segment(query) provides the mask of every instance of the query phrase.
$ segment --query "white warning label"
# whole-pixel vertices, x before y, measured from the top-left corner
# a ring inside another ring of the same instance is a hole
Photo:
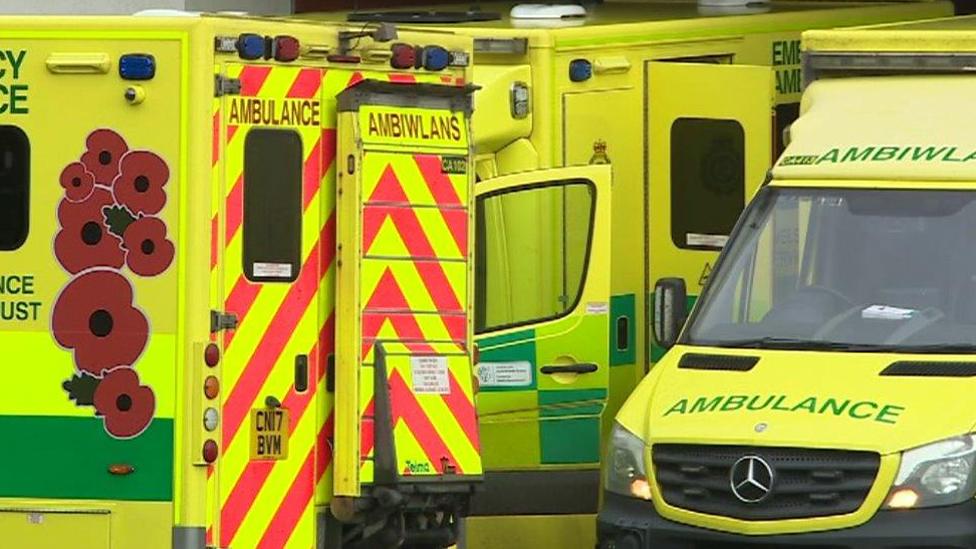
[[[450,394],[450,386],[448,370],[448,362],[446,357],[430,356],[411,357],[411,364],[413,388],[413,392],[417,394],[439,394],[443,395]]]

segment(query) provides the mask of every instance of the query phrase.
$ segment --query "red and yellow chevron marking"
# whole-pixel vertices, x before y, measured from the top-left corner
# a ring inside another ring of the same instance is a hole
[[[440,155],[367,151],[362,156],[362,256],[359,267],[362,334],[361,414],[360,481],[368,484],[374,477],[374,392],[373,383],[374,345],[382,340],[387,356],[386,369],[398,471],[403,476],[441,475],[449,465],[456,474],[481,474],[481,464],[468,354],[468,174],[444,175]],[[445,394],[419,394],[413,387],[411,360],[418,355],[435,355],[447,361],[450,390]]]
[[[217,246],[223,254],[221,281],[226,291],[223,309],[239,316],[238,328],[224,336],[223,374],[222,454],[217,481],[220,494],[219,542],[221,546],[264,547],[308,546],[314,542],[314,497],[316,484],[329,468],[330,460],[325,453],[316,451],[317,442],[327,437],[329,422],[318,414],[327,393],[322,389],[325,357],[333,352],[334,330],[331,292],[319,290],[333,287],[335,242],[334,189],[335,127],[289,126],[302,137],[304,155],[302,269],[293,284],[252,284],[242,275],[243,165],[244,140],[249,127],[230,124],[227,103],[222,107],[225,127],[223,149],[224,189],[223,219],[215,223]],[[227,76],[241,78],[242,98],[272,98],[319,99],[325,71],[311,68],[229,65]],[[263,406],[267,395],[275,396],[291,414],[289,459],[277,461],[250,461],[249,410]],[[307,353],[313,382],[303,394],[294,389],[294,357]]]
[[[222,309],[238,316],[238,328],[224,335],[222,427],[222,455],[218,472],[210,477],[210,485],[220,494],[219,522],[214,515],[208,522],[208,540],[219,540],[221,546],[273,548],[310,545],[314,539],[314,506],[330,500],[333,426],[332,397],[324,388],[325,363],[334,350],[335,247],[335,219],[336,94],[364,78],[382,78],[383,74],[260,65],[228,65],[227,76],[241,79],[241,98],[319,98],[322,127],[293,126],[302,138],[305,158],[303,194],[303,265],[298,279],[292,284],[252,284],[242,275],[243,152],[247,126],[229,124],[228,99],[215,101],[213,158],[215,190],[212,226],[212,295],[225,295]],[[275,395],[291,413],[289,459],[280,461],[249,461],[249,410],[263,406],[265,396]],[[296,393],[293,384],[293,357],[307,352],[314,383],[306,393]],[[382,242],[382,222],[373,236]],[[458,216],[449,216],[457,232]],[[416,80],[435,81],[436,75]]]

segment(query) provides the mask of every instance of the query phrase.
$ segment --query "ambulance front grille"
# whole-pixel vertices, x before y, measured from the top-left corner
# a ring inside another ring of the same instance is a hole
[[[852,513],[860,507],[874,484],[880,465],[880,457],[877,453],[859,451],[715,445],[655,444],[651,451],[656,480],[666,503],[674,507],[706,514],[746,520],[774,520],[819,517]],[[757,461],[753,467],[760,485],[768,485],[765,490],[756,486],[742,485],[739,496],[733,490],[732,472],[737,463],[742,462],[737,468],[740,483],[746,477],[749,463],[756,458],[765,463],[773,473],[771,483],[762,478],[763,465]]]

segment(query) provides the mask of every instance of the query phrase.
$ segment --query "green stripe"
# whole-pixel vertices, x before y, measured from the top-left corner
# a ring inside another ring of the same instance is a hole
[[[607,389],[540,391],[538,397],[542,417],[540,429],[541,463],[546,464],[567,464],[594,463],[599,461],[600,431],[600,414],[607,396]]]
[[[118,440],[107,435],[99,418],[19,416],[0,416],[0,439],[4,443],[0,455],[0,497],[20,497],[146,501],[171,501],[173,490],[173,420],[156,418],[142,435],[129,440]],[[110,475],[107,468],[115,463],[134,466],[134,472],[125,476]]]

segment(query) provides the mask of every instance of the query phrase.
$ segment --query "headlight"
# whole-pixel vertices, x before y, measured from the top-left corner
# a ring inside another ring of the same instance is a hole
[[[615,422],[611,435],[607,458],[605,463],[606,473],[605,488],[611,492],[631,497],[635,497],[647,500],[651,500],[651,490],[647,479],[644,461],[644,453],[645,445],[642,440]]]
[[[972,473],[976,466],[976,435],[970,434],[940,441],[903,452],[900,469],[886,503],[888,509],[900,509],[941,506],[957,504],[973,498],[976,491],[976,476]]]

